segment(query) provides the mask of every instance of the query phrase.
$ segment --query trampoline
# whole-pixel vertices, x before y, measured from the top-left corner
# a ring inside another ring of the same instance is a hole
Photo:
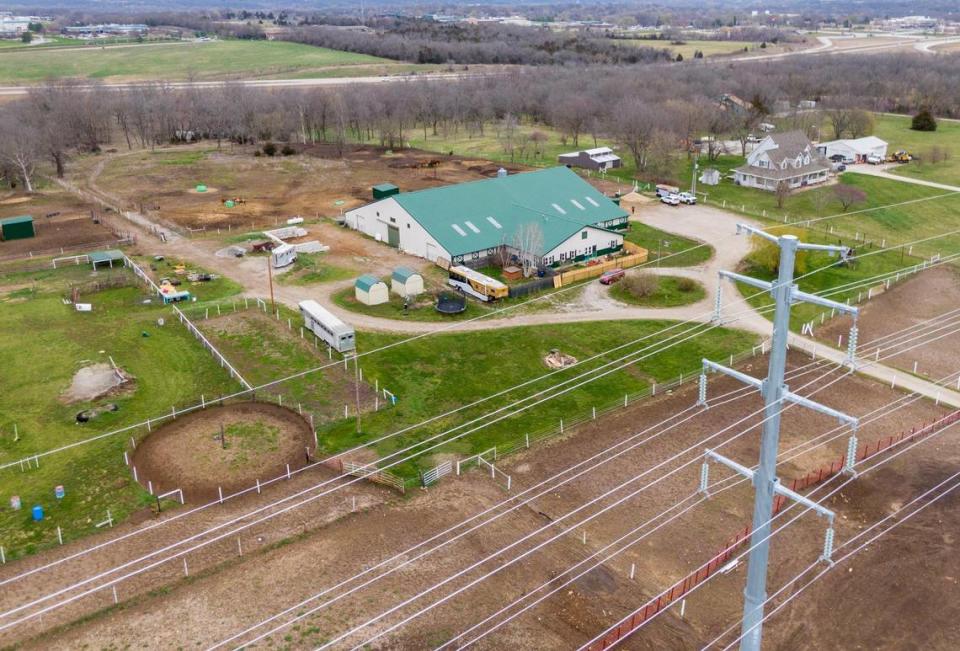
[[[436,306],[436,310],[441,313],[450,315],[457,314],[464,312],[466,308],[466,298],[461,294],[457,294],[445,292],[438,295]]]

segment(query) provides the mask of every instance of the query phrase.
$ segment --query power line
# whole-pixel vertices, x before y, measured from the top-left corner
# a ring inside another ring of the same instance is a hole
[[[894,449],[898,446],[906,445],[885,459],[851,476],[838,486],[817,501],[821,503],[861,476],[870,472],[883,465],[890,462],[924,442],[928,441],[947,431],[959,422],[955,421],[928,435],[908,444],[909,438],[896,443],[889,449]],[[767,539],[777,534],[805,514],[809,509],[801,507],[802,511],[787,522],[768,534]],[[653,614],[630,632],[634,633],[644,627],[668,610],[669,606]],[[690,594],[698,590],[707,583],[715,578],[718,574],[713,574],[691,588],[685,594]],[[602,638],[610,629],[605,631],[579,647],[579,651],[583,651]],[[772,517],[771,521],[779,519],[797,505],[791,502],[786,508]],[[840,475],[835,475],[813,490],[815,492],[826,486]],[[753,549],[752,545],[734,559],[738,562]],[[625,638],[620,638],[605,648],[610,649]],[[659,593],[658,597],[662,597],[668,593],[669,589]],[[863,459],[854,465],[859,465],[869,460]],[[706,567],[706,564],[699,566],[698,571]],[[723,551],[733,550],[732,546]]]

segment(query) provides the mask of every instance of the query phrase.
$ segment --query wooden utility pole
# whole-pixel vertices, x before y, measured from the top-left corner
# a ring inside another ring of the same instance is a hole
[[[271,305],[271,310],[275,313],[276,309],[272,277],[272,268],[271,261],[272,255],[268,255],[266,259],[267,265],[269,285]]]

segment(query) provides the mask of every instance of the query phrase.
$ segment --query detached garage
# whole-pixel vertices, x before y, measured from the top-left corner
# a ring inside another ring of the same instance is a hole
[[[22,215],[0,220],[0,239],[7,240],[26,239],[35,237],[34,225],[32,216]]]
[[[355,296],[358,301],[367,305],[377,305],[388,302],[389,296],[387,285],[376,277],[369,274],[364,274],[355,281]]]

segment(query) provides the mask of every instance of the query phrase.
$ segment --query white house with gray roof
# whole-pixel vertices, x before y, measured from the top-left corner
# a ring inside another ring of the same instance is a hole
[[[527,249],[537,267],[585,259],[620,250],[623,245],[622,229],[627,227],[627,213],[566,166],[541,170],[394,195],[345,213],[345,224],[406,253],[436,262],[439,257],[458,265],[494,256],[503,246],[516,257],[520,248]],[[518,248],[520,237],[533,231],[539,235],[532,240]]]
[[[781,182],[786,182],[793,189],[826,181],[830,168],[828,163],[800,130],[782,133],[767,135],[747,157],[747,162],[734,170],[734,181],[739,185],[775,191]]]

